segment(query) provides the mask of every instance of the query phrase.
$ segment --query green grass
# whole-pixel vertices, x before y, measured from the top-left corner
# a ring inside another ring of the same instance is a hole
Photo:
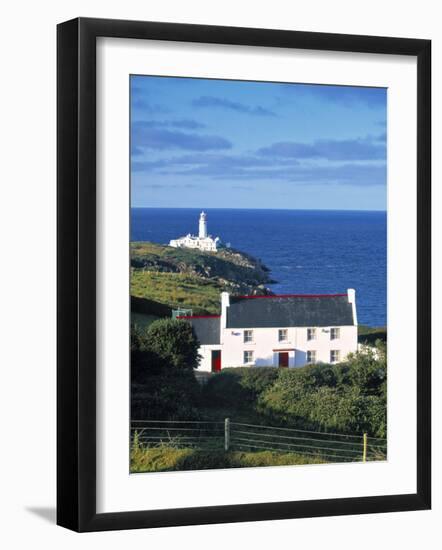
[[[152,260],[160,259],[173,262],[173,263],[182,262],[187,264],[221,266],[226,262],[235,266],[239,267],[239,259],[236,255],[236,251],[229,249],[221,249],[216,252],[201,251],[197,249],[181,248],[176,248],[146,241],[131,242],[131,258],[135,259]],[[242,259],[249,259],[251,264],[257,263],[255,259],[244,253],[241,253]]]
[[[262,293],[264,284],[270,282],[268,270],[261,262],[245,254],[229,249],[222,249],[215,253],[183,248],[175,248],[148,242],[132,242],[131,247],[131,295],[136,298],[147,299],[175,309],[180,307],[192,309],[196,314],[218,314],[220,307],[220,292],[225,291],[241,294],[247,294],[258,290]]]
[[[277,453],[269,451],[256,452],[222,451],[204,451],[188,448],[178,448],[159,447],[147,449],[139,448],[132,449],[131,456],[131,473],[193,470],[270,466],[316,464],[326,463],[321,457],[305,456],[293,453]]]
[[[150,299],[170,306],[174,308],[182,307],[192,309],[194,314],[218,314],[220,306],[220,294],[224,288],[215,281],[201,278],[196,276],[178,273],[160,273],[138,270],[133,270],[131,277],[131,295],[137,297]]]
[[[154,259],[159,258],[168,260],[181,261],[197,263],[209,256],[216,256],[216,253],[207,252],[203,252],[196,249],[180,248],[176,248],[146,241],[142,242],[131,242],[131,257],[133,258]]]
[[[375,344],[376,340],[380,340],[383,342],[387,342],[387,331],[386,327],[373,327],[362,325],[358,325],[358,342],[367,344],[371,345]]]

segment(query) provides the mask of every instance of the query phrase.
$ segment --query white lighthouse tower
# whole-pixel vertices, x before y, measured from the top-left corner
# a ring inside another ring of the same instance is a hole
[[[207,214],[203,211],[202,211],[199,218],[199,230],[198,237],[189,233],[186,236],[170,240],[169,246],[177,248],[195,248],[209,252],[217,252],[221,242],[219,237],[214,238],[207,233]]]
[[[208,237],[207,230],[207,218],[206,214],[203,210],[200,215],[199,222],[199,237],[200,239],[204,239]]]

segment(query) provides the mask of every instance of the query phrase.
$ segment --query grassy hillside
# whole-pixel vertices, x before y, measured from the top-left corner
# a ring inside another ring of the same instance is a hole
[[[206,278],[214,278],[223,279],[232,283],[245,284],[256,286],[270,282],[269,271],[260,261],[244,253],[239,252],[233,249],[221,249],[216,253],[184,248],[175,248],[148,242],[132,242],[131,247],[131,266],[135,268],[143,268],[148,271],[184,273]]]
[[[271,282],[267,268],[259,261],[246,254],[229,249],[223,249],[215,254],[189,249],[179,249],[148,242],[133,242],[131,246],[131,295],[137,298],[150,300],[175,309],[179,307],[192,309],[195,314],[219,314],[220,294],[224,289],[234,294],[267,293],[265,284]]]
[[[363,325],[358,325],[358,342],[363,344],[374,345],[377,340],[380,340],[385,343],[387,342],[387,327],[371,327]]]
[[[192,309],[194,314],[215,314],[219,313],[220,301],[220,294],[224,288],[220,283],[191,275],[187,275],[179,273],[157,273],[139,270],[135,270],[132,274],[131,279],[131,295],[140,298],[147,298],[174,308],[183,307]]]

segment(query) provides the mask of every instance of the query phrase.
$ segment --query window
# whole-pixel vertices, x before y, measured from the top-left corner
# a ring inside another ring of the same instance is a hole
[[[244,364],[249,364],[253,363],[253,351],[244,351]]]
[[[278,332],[278,341],[280,342],[287,341],[288,339],[288,330],[286,329],[279,329]]]
[[[244,330],[244,343],[248,343],[253,342],[253,331],[251,330]]]
[[[339,350],[331,350],[330,355],[330,362],[333,363],[339,362],[340,358],[340,354]]]
[[[330,338],[331,340],[335,340],[340,338],[340,329],[338,328],[331,328],[330,334]]]
[[[307,351],[307,363],[316,363],[316,351],[314,350],[311,350]]]
[[[312,340],[316,339],[316,329],[314,328],[308,328],[307,331],[307,340]]]

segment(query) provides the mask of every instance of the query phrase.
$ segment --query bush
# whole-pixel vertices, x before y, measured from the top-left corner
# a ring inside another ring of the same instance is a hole
[[[131,332],[131,377],[132,381],[131,402],[131,415],[133,419],[195,419],[199,418],[197,407],[200,401],[200,388],[192,370],[197,366],[199,345],[190,324],[184,321],[169,319],[161,319],[146,327],[133,326]]]
[[[203,389],[203,399],[208,406],[228,407],[233,409],[246,408],[254,405],[258,396],[274,382],[278,375],[278,369],[271,367],[261,367],[257,368],[243,367],[237,367],[235,368],[225,368],[219,373],[212,375]]]
[[[146,377],[159,374],[164,367],[163,363],[158,355],[150,350],[147,345],[147,331],[146,327],[141,327],[137,325],[131,325],[131,346],[130,350],[131,356],[131,377],[132,383],[142,383]]]
[[[198,352],[199,344],[190,324],[182,320],[166,319],[159,319],[148,326],[141,327],[137,325],[132,325],[131,330],[131,378],[133,383],[144,383],[150,376],[162,373],[174,375],[175,371],[183,371],[192,372],[198,365],[199,356]]]
[[[313,430],[334,431],[348,433],[357,433],[366,432],[373,437],[386,437],[386,375],[385,350],[379,349],[377,358],[373,352],[359,353],[350,356],[346,363],[334,365],[319,364],[311,365],[298,369],[286,369],[278,371],[278,376],[274,383],[258,396],[257,410],[270,423]]]
[[[198,406],[200,402],[200,387],[192,372],[176,372],[172,374],[162,374],[145,377],[143,384],[133,384],[131,395],[131,417],[135,420],[190,420],[199,419]]]
[[[352,385],[360,388],[366,394],[378,394],[383,384],[385,384],[387,372],[386,367],[386,351],[385,344],[378,340],[376,350],[368,349],[363,353],[351,354],[344,365],[343,369],[345,373],[345,381]]]
[[[199,357],[198,351],[199,343],[191,325],[187,322],[183,320],[169,319],[161,319],[153,322],[148,328],[145,337],[145,344],[146,348],[156,355],[167,365],[178,369],[191,371],[198,367]]]

